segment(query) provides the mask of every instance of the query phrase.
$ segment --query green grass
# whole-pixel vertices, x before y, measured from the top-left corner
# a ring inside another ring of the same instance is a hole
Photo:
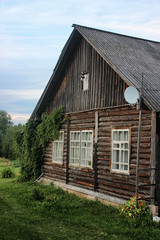
[[[99,202],[89,201],[68,193],[51,185],[48,186],[39,184],[34,185],[29,183],[18,183],[17,181],[9,179],[0,179],[0,239],[3,240],[39,240],[52,239],[56,240],[65,239],[86,240],[97,239],[122,240],[139,239],[143,240],[152,239],[160,239],[160,232],[159,225],[151,222],[142,221],[129,220],[119,214],[119,210],[113,207],[104,205]]]
[[[160,224],[154,223],[150,218],[142,219],[128,219],[121,215],[120,214],[120,210],[111,206],[106,206],[97,201],[89,201],[68,193],[51,185],[47,185],[17,182],[17,179],[0,179],[0,240],[63,240],[95,240],[117,240],[124,240],[139,239],[143,240],[160,239]],[[4,168],[1,163],[0,168]]]

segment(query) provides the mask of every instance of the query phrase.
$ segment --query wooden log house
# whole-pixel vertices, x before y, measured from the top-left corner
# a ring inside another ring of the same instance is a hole
[[[126,102],[124,96],[125,89],[129,86],[134,86],[139,92],[141,87],[141,75],[143,72],[143,101],[141,134],[140,151],[140,161],[139,182],[144,185],[139,186],[139,191],[142,196],[149,199],[150,203],[155,206],[159,205],[159,161],[160,113],[160,43],[152,41],[118,34],[82,26],[78,25],[73,25],[73,31],[62,51],[53,73],[39,101],[32,114],[32,118],[40,118],[43,112],[47,110],[49,114],[55,107],[62,106],[65,108],[66,120],[61,128],[59,138],[54,142],[49,144],[46,150],[43,167],[43,178],[52,180],[64,186],[74,190],[100,197],[116,203],[122,203],[133,195],[135,195],[136,179],[137,145],[139,117],[139,111],[136,105],[131,105]]]

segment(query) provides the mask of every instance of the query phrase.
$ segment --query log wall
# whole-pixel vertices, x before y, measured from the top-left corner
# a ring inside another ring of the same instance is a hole
[[[95,185],[95,179],[97,180],[97,187],[96,191],[127,199],[131,196],[135,194],[136,172],[137,145],[139,113],[135,107],[120,107],[98,110],[98,125],[97,148],[97,152],[96,156],[97,160],[97,177],[95,178],[95,164],[93,163],[93,168],[75,167],[69,165],[68,170],[68,183],[73,185],[82,187],[93,190]],[[126,127],[131,129],[131,137],[130,160],[130,171],[129,175],[112,172],[110,168],[111,158],[111,129],[115,127],[118,128]],[[45,176],[54,180],[65,182],[66,180],[66,169],[67,151],[67,121],[63,125],[61,130],[64,130],[64,149],[63,164],[52,164],[52,143],[49,144],[46,150],[44,162],[44,172]],[[140,168],[149,168],[150,164],[151,144],[151,111],[147,110],[142,110],[142,122],[140,156]],[[80,113],[74,113],[67,115],[69,122],[69,127],[70,131],[75,130],[88,130],[92,129],[95,133],[95,111],[87,111]],[[150,171],[142,171],[140,174],[140,183],[149,183],[150,179]],[[142,191],[142,195],[149,195],[150,191],[150,187],[143,187]],[[93,151],[93,157],[95,154],[95,148]]]

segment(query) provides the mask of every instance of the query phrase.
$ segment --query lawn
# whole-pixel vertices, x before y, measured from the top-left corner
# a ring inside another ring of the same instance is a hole
[[[71,239],[80,240],[103,240],[101,239],[108,240],[122,240],[139,239],[143,240],[152,239],[160,239],[160,225],[148,220],[148,222],[144,221],[137,221],[133,219],[128,219],[121,215],[119,209],[109,206],[104,205],[97,201],[89,201],[68,193],[52,185],[47,185],[17,182],[17,179],[0,179],[0,240],[45,240],[49,239],[58,240],[73,240]]]

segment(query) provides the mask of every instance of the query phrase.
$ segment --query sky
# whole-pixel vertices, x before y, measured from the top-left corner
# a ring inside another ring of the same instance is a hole
[[[30,117],[42,93],[50,78],[61,52],[73,29],[72,24],[77,24],[123,34],[152,40],[160,42],[160,0],[67,0],[0,0],[0,110],[4,110],[11,115],[12,120],[15,125],[20,123],[25,124]]]

